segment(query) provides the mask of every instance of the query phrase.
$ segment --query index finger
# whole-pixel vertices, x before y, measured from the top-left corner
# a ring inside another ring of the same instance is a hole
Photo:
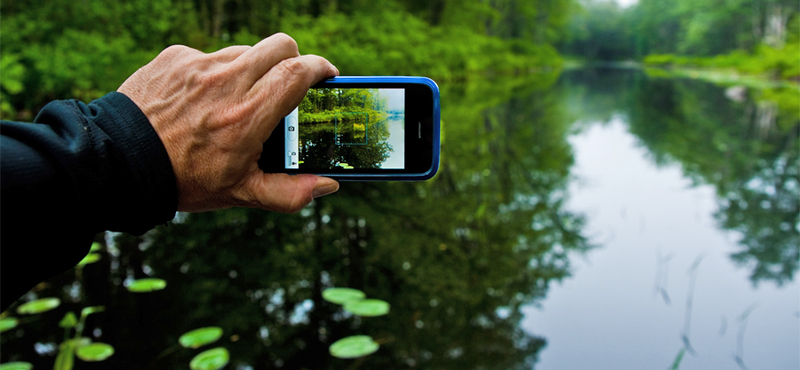
[[[255,83],[265,74],[278,63],[285,59],[299,56],[298,46],[294,40],[289,36],[283,33],[278,33],[262,40],[248,50],[244,52],[232,62],[232,67],[238,70],[251,84]]]
[[[262,102],[257,105],[257,115],[266,118],[266,124],[261,127],[261,135],[265,142],[280,119],[288,114],[297,107],[305,96],[309,88],[318,82],[328,77],[336,76],[340,73],[331,63],[324,58],[314,55],[305,55],[297,57],[286,59],[277,64],[254,85],[251,91],[256,102]]]

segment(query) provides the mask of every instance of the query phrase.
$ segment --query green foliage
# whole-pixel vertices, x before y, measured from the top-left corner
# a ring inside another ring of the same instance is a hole
[[[166,281],[162,279],[152,278],[144,278],[142,279],[134,280],[130,282],[127,286],[127,288],[130,292],[139,293],[153,292],[154,291],[163,290],[167,285]]]
[[[18,326],[19,322],[20,321],[16,318],[12,317],[5,317],[0,319],[0,333],[10,330]]]
[[[642,60],[647,66],[733,70],[748,74],[759,75],[772,79],[780,79],[797,80],[800,76],[800,43],[787,45],[780,50],[763,44],[757,47],[755,53],[751,54],[738,50],[725,54],[707,57],[678,56],[670,54],[659,54],[649,55]]]
[[[201,352],[192,359],[190,363],[190,370],[215,370],[223,368],[229,362],[230,358],[228,350],[222,347],[218,347]]]
[[[582,3],[582,8],[574,13],[567,29],[568,38],[562,42],[559,48],[564,54],[578,56],[591,60],[601,60],[606,61],[628,59],[634,58],[634,31],[635,20],[631,10],[622,8],[614,1],[592,1]]]
[[[84,361],[91,362],[102,361],[108,358],[114,354],[114,349],[111,345],[103,343],[93,343],[77,347],[75,351],[75,356]]]
[[[33,365],[27,362],[17,361],[13,362],[11,362],[0,364],[0,370],[29,370],[33,369]]]
[[[320,1],[290,2],[266,2],[251,0],[228,2],[205,0],[140,0],[109,3],[101,0],[70,1],[66,0],[46,0],[29,7],[23,1],[6,1],[0,7],[3,17],[0,32],[4,35],[0,63],[4,75],[0,87],[3,117],[28,119],[46,103],[53,99],[74,98],[88,101],[115,90],[131,74],[171,44],[183,44],[209,52],[233,44],[251,45],[276,32],[287,32],[297,40],[301,52],[323,55],[337,65],[344,75],[428,75],[438,80],[465,79],[483,73],[510,74],[559,66],[559,55],[550,44],[559,39],[573,0],[538,0],[534,2],[508,0],[488,2],[473,0],[467,2],[442,4],[401,0],[383,0],[379,3],[341,0],[323,5]]]
[[[374,353],[379,349],[379,344],[370,337],[365,335],[356,335],[343,338],[333,343],[330,347],[329,352],[332,356],[345,359],[349,359],[361,357]]]
[[[216,327],[206,327],[202,328],[198,328],[183,334],[179,338],[179,342],[182,347],[195,349],[216,341],[221,337],[223,332],[222,328]]]
[[[363,300],[353,300],[345,302],[343,306],[343,309],[356,315],[364,317],[369,317],[380,316],[388,314],[390,307],[389,303],[376,299],[365,299]]]
[[[77,318],[73,312],[69,310],[65,315],[59,323],[59,327],[66,329],[70,329],[75,327],[78,323]]]
[[[36,314],[45,312],[54,309],[60,305],[61,303],[60,299],[56,298],[41,298],[23,304],[18,307],[16,311],[20,314]]]
[[[330,302],[337,304],[344,304],[350,301],[354,301],[363,299],[366,297],[365,293],[359,290],[350,288],[327,288],[322,293],[322,298]]]

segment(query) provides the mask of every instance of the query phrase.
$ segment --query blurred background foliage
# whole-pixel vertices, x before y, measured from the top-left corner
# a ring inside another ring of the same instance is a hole
[[[111,2],[100,0],[49,0],[45,1],[7,0],[0,5],[2,16],[3,115],[9,118],[30,119],[47,101],[66,97],[91,100],[117,88],[130,74],[153,58],[166,46],[178,43],[209,52],[234,44],[252,44],[276,32],[286,32],[296,39],[302,53],[325,55],[346,75],[427,75],[440,81],[465,80],[477,73],[511,74],[523,71],[551,69],[561,65],[558,54],[552,45],[561,37],[573,2],[560,0],[521,1],[517,0],[482,1],[352,0],[263,1],[249,0],[127,0]]]

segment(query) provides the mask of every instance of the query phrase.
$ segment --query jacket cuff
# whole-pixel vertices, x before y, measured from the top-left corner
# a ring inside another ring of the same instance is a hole
[[[130,98],[120,92],[112,92],[90,103],[88,108],[99,113],[95,122],[114,142],[115,157],[121,158],[120,163],[126,169],[116,169],[128,172],[114,177],[121,182],[132,181],[128,184],[124,183],[116,184],[111,199],[119,200],[123,209],[116,209],[114,221],[108,229],[138,234],[142,234],[156,225],[164,223],[174,218],[178,201],[176,181],[169,156],[164,145],[146,116]]]

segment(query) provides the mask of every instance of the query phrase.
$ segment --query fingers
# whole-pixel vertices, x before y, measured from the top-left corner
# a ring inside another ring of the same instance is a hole
[[[296,42],[286,34],[279,33],[271,36],[261,41],[248,50],[241,54],[233,63],[232,67],[238,70],[245,79],[253,84],[257,81],[279,62],[285,59],[300,56]]]
[[[249,193],[250,205],[269,210],[286,213],[295,213],[310,203],[313,199],[336,192],[339,188],[338,182],[330,178],[304,174],[300,175],[276,174],[261,174],[253,174],[252,180],[246,186],[245,192]]]
[[[234,60],[253,47],[249,46],[243,45],[236,45],[234,46],[227,47],[210,54],[208,55],[218,62],[223,63],[228,63]]]
[[[254,85],[251,91],[253,95],[252,101],[257,102],[257,115],[268,118],[258,129],[257,136],[265,142],[281,118],[287,115],[298,106],[311,86],[326,78],[338,75],[338,70],[328,61],[321,57],[313,55],[304,55],[283,60],[274,67]]]

